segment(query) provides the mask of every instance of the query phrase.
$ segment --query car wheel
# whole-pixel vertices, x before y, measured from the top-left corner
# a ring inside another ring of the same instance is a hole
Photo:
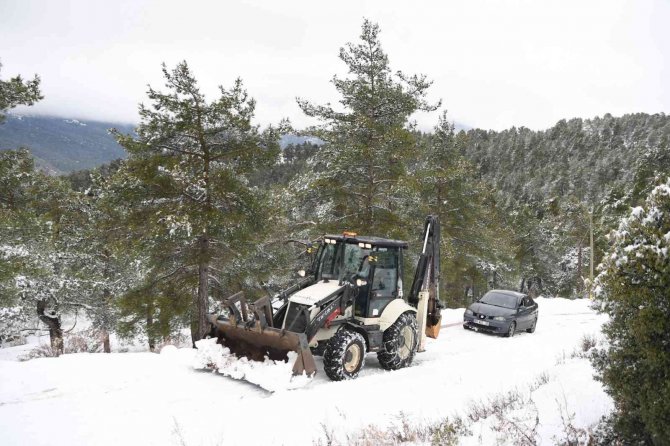
[[[536,317],[531,327],[526,330],[529,333],[534,333],[536,328],[537,322],[539,317],[540,316]]]
[[[510,325],[506,334],[505,333],[505,337],[513,337],[515,333],[516,327],[516,323],[514,320]]]

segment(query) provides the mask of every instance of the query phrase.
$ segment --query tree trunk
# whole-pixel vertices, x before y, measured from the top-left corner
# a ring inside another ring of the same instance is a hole
[[[153,309],[151,305],[147,305],[146,324],[146,328],[149,348],[152,353],[155,349],[155,342],[153,330]]]
[[[111,324],[111,311],[112,293],[106,286],[103,291],[102,302],[102,312],[103,310],[102,319],[101,336],[103,344],[103,353],[111,353],[111,348],[110,344],[109,331]],[[111,252],[105,247],[102,252],[104,260],[104,270],[103,268],[104,277],[110,277]]]
[[[209,289],[209,240],[205,234],[199,238],[201,257],[198,270],[199,274],[199,281],[197,301],[196,305],[197,317],[197,334],[198,340],[204,338],[209,331],[207,317],[208,311]]]
[[[63,331],[61,325],[61,321],[55,310],[46,311],[46,306],[47,302],[43,300],[37,301],[37,311],[38,317],[42,322],[46,324],[49,329],[50,339],[50,344],[56,355],[58,356],[62,354],[64,345],[63,338]]]
[[[109,332],[106,328],[102,328],[101,331],[101,336],[103,344],[103,352],[106,353],[111,353],[110,339]]]
[[[577,269],[577,284],[576,288],[579,294],[580,293],[581,294],[583,282],[582,275],[582,242],[581,239],[578,243]]]

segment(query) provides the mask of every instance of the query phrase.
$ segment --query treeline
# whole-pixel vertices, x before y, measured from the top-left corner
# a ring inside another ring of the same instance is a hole
[[[658,175],[668,171],[668,118],[663,115],[635,115],[563,122],[542,133],[521,128],[498,132],[476,130],[456,132],[445,111],[440,114],[431,133],[417,131],[410,118],[416,111],[437,111],[442,104],[429,100],[431,82],[424,76],[392,71],[379,39],[379,26],[364,22],[359,42],[347,44],[339,53],[350,74],[332,80],[341,101],[338,107],[297,100],[305,114],[318,120],[320,125],[299,132],[319,138],[320,144],[306,143],[279,149],[280,135],[298,132],[285,122],[262,129],[254,123],[255,103],[239,80],[212,100],[204,97],[186,61],[171,69],[163,67],[165,86],[161,89],[149,88],[147,105],[140,105],[141,123],[133,134],[112,132],[128,154],[126,160],[60,177],[50,177],[36,170],[28,150],[0,151],[0,335],[5,340],[30,327],[27,321],[36,314],[50,330],[54,348],[62,348],[61,315],[81,311],[98,327],[109,351],[109,333],[145,337],[150,347],[190,326],[194,342],[207,332],[205,317],[225,297],[242,290],[251,298],[279,291],[309,259],[304,244],[328,232],[346,231],[409,240],[405,285],[410,286],[424,216],[436,213],[442,224],[442,300],[449,306],[462,306],[492,288],[508,288],[540,294],[582,297],[588,292],[589,232],[594,229],[596,263],[607,247],[606,234],[621,213],[647,194]]]

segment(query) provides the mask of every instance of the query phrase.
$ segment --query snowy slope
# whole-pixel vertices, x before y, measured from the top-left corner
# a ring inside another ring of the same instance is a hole
[[[543,373],[549,382],[532,393],[542,422],[539,431],[546,445],[561,428],[557,401],[565,401],[580,427],[595,423],[612,405],[599,383],[594,382],[588,360],[569,357],[584,335],[598,334],[605,319],[591,310],[587,301],[571,301],[563,299],[539,299],[540,319],[535,334],[520,333],[510,340],[464,330],[460,324],[463,310],[445,310],[440,338],[428,341],[427,352],[418,354],[412,367],[394,372],[380,370],[374,354],[368,355],[365,368],[357,380],[337,383],[328,381],[322,370],[309,386],[302,389],[271,394],[252,385],[215,374],[191,369],[194,350],[170,348],[160,355],[150,353],[78,354],[20,362],[9,360],[11,354],[0,355],[0,427],[3,445],[118,445],[161,445],[185,443],[189,445],[268,444],[309,444],[323,435],[323,425],[342,436],[371,424],[386,425],[402,412],[410,418],[428,422],[466,411],[470,405],[515,388],[525,389]],[[486,423],[479,423],[477,435],[487,438]]]

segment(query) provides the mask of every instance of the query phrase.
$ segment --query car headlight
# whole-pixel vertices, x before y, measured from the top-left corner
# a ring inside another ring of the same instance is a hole
[[[472,310],[468,308],[467,310],[466,308],[465,314],[468,315],[472,315],[474,314]]]
[[[495,316],[493,319],[493,320],[498,321],[504,321],[507,319],[503,316]]]

